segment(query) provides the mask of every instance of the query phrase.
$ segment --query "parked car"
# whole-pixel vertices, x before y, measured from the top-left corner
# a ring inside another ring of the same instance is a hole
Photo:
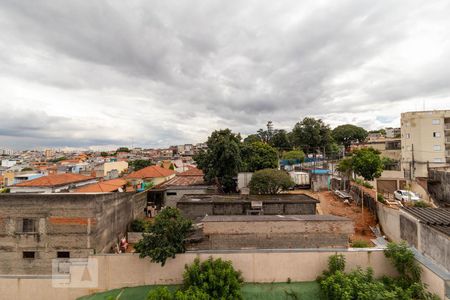
[[[394,196],[396,200],[403,201],[418,201],[421,199],[416,194],[410,191],[404,190],[397,190],[394,192]]]

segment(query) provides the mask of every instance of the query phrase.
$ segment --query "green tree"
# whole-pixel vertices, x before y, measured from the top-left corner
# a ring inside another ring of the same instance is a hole
[[[402,278],[410,283],[419,282],[421,277],[421,269],[415,258],[414,253],[410,250],[408,245],[404,242],[398,243],[400,244],[389,242],[387,248],[385,252],[385,256],[389,259],[396,269]]]
[[[372,180],[380,176],[383,170],[383,164],[378,151],[377,151],[372,148],[366,148],[355,151],[352,157],[352,167],[356,174],[360,175],[366,180]]]
[[[276,168],[278,164],[278,157],[277,152],[274,148],[267,144],[260,142],[255,142],[250,144],[246,143],[241,144],[241,149],[242,165],[241,170],[248,172],[254,172],[258,170],[269,168]]]
[[[185,245],[184,241],[192,225],[191,221],[183,217],[180,213],[178,209],[174,208],[166,207],[156,217],[153,223],[149,226],[146,229],[141,240],[135,244],[136,251],[140,253],[140,258],[150,257],[152,262],[160,263],[163,267],[168,258],[175,258],[176,254],[185,252]]]
[[[303,151],[301,150],[294,150],[286,152],[285,152],[282,157],[282,159],[290,161],[289,162],[289,164],[295,164],[297,161],[302,162],[304,161],[305,155]]]
[[[273,136],[272,137],[270,141],[270,145],[279,150],[288,150],[292,149],[292,146],[287,133],[286,130],[280,129],[282,130],[274,130]]]
[[[108,155],[108,153],[103,151],[99,154],[103,157],[107,157]]]
[[[342,174],[348,179],[350,179],[351,176],[353,171],[353,161],[352,157],[347,157],[343,159],[339,161],[339,162],[336,169],[338,171]]]
[[[251,134],[249,135],[245,138],[243,142],[246,143],[262,142],[262,140],[258,134]]]
[[[331,130],[329,126],[324,123],[321,119],[317,119],[306,117],[300,122],[295,125],[292,131],[291,136],[291,140],[294,146],[300,147],[302,149],[307,153],[315,153],[319,151],[323,150],[324,146],[327,149],[332,141]]]
[[[116,152],[130,152],[129,148],[127,147],[121,147],[117,149]]]
[[[208,139],[207,144],[208,148],[206,152],[202,152],[195,156],[194,159],[197,163],[198,168],[204,172],[206,181],[212,183],[217,183],[226,192],[233,192],[236,188],[236,184],[233,178],[237,175],[242,166],[242,162],[240,150],[240,135],[232,133],[229,129],[214,131]]]
[[[137,159],[139,160],[130,161],[129,163],[129,167],[130,167],[134,170],[132,171],[137,171],[147,167],[153,165],[152,161],[151,160],[147,160]]]
[[[21,168],[21,172],[30,171],[34,170],[33,169],[29,167],[27,167],[22,169]]]
[[[173,163],[171,163],[169,167],[170,170],[175,170],[175,167]]]
[[[226,300],[243,299],[240,291],[243,281],[242,277],[240,272],[235,270],[231,262],[232,261],[225,261],[219,258],[215,259],[209,256],[209,259],[202,262],[197,258],[195,259],[194,263],[189,266],[185,265],[185,271],[183,277],[184,290],[188,290],[190,288],[197,288],[203,291],[212,299],[221,299]]]
[[[295,185],[290,176],[285,172],[280,170],[272,169],[263,169],[265,170],[256,171],[253,175],[249,183],[250,193],[253,194],[276,194],[284,190],[287,190]]]
[[[346,125],[341,125],[333,129],[332,134],[333,139],[340,144],[344,145],[347,149],[351,144],[355,142],[363,142],[367,137],[368,133],[364,128],[360,127],[350,124],[344,124]]]

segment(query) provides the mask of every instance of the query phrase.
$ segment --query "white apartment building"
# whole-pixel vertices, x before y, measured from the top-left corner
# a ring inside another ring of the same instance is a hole
[[[450,110],[440,110],[438,111],[429,111],[409,112],[401,114],[401,143],[402,147],[401,152],[402,159],[401,163],[401,167],[406,179],[413,179],[417,177],[428,177],[427,166],[432,167],[444,166],[450,163]]]

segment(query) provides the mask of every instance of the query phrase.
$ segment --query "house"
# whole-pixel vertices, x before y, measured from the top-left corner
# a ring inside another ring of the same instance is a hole
[[[124,161],[112,161],[110,162],[106,162],[97,166],[94,168],[95,172],[97,178],[101,178],[106,177],[113,178],[115,177],[110,175],[113,174],[119,174],[127,170],[128,168],[128,162]]]
[[[44,176],[34,179],[25,181],[11,186],[10,193],[53,193],[68,192],[84,185],[96,183],[96,179],[92,177],[85,176],[78,174],[68,173],[63,174],[59,174]]]
[[[144,182],[149,182],[156,186],[157,185],[169,180],[174,177],[176,173],[175,171],[163,168],[157,165],[153,165],[131,173],[126,176],[126,179],[132,183],[135,186]]]
[[[176,176],[169,180],[156,186],[156,187],[151,190],[149,194],[151,201],[158,205],[165,206],[175,207],[180,199],[187,194],[191,195],[196,194],[211,194],[216,192],[215,187],[206,183],[204,180],[204,175],[202,171],[194,167],[191,167],[184,172],[176,174]]]
[[[78,188],[73,191],[75,193],[99,193],[118,192],[122,192],[126,191],[126,187],[128,183],[125,179],[119,178],[116,179],[108,180],[82,186],[82,187]]]

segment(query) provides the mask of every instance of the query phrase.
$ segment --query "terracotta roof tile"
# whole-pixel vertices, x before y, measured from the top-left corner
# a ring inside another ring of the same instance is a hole
[[[155,165],[154,166],[150,166],[142,169],[138,171],[130,173],[127,177],[128,178],[138,178],[136,179],[152,178],[167,177],[172,175],[175,174],[175,171],[163,168],[159,166]]]
[[[93,177],[88,177],[83,175],[70,173],[65,173],[63,174],[58,174],[45,176],[30,180],[19,183],[14,186],[19,187],[46,187],[57,186],[86,181],[93,179]]]
[[[204,176],[204,175],[203,171],[195,167],[189,167],[189,169],[188,170],[178,174],[177,176]]]
[[[162,183],[156,187],[157,189],[161,188],[165,188],[171,186],[189,186],[202,185],[206,185],[206,183],[203,178],[203,176],[180,176],[178,175],[173,178],[163,183]]]
[[[127,184],[127,180],[120,178],[116,179],[114,179],[87,185],[79,188],[74,191],[76,193],[93,193],[108,192],[112,192],[116,191],[120,188],[121,188]]]

